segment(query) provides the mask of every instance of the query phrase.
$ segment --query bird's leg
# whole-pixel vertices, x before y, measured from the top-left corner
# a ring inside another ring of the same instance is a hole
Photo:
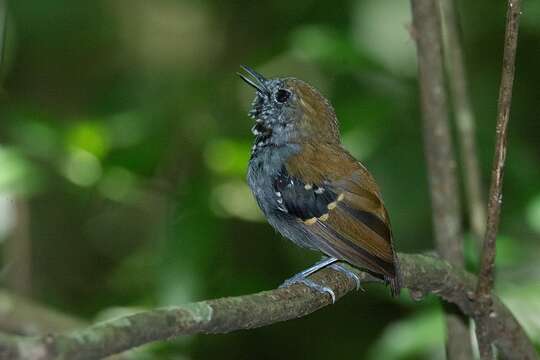
[[[309,287],[319,292],[324,293],[328,293],[332,299],[332,303],[335,303],[335,299],[336,299],[334,291],[330,287],[322,285],[308,278],[312,274],[325,267],[335,263],[338,259],[332,257],[328,257],[318,262],[312,266],[288,279],[280,286],[280,288],[287,287],[293,284],[300,283],[304,284]]]
[[[348,269],[341,264],[339,263],[332,263],[332,264],[328,266],[335,270],[342,273],[354,281],[355,281],[356,285],[356,290],[360,290],[365,291],[364,289],[361,285],[361,281],[359,276],[354,272]]]

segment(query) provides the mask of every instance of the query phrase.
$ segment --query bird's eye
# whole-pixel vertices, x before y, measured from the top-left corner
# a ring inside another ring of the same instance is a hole
[[[287,90],[283,89],[279,89],[276,93],[275,97],[277,101],[281,103],[285,103],[290,97],[291,96],[291,92]]]

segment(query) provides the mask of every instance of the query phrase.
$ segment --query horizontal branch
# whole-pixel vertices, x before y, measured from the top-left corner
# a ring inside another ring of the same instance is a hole
[[[312,290],[303,285],[294,285],[288,288],[278,289],[249,295],[211,300],[143,312],[111,320],[83,329],[63,334],[32,338],[0,338],[0,353],[2,359],[53,359],[59,357],[73,359],[97,359],[155,341],[168,339],[183,335],[228,333],[237,330],[255,328],[304,316],[332,303],[330,297]],[[473,316],[475,277],[462,270],[453,268],[450,264],[435,257],[421,255],[399,254],[404,283],[416,296],[431,293],[457,305],[466,315]],[[509,359],[538,359],[534,348],[521,327],[508,309],[499,300],[494,299],[495,316],[490,318],[490,335],[504,356]],[[337,300],[355,288],[355,282],[334,269],[325,269],[313,275],[314,279],[334,289]],[[364,282],[381,282],[363,272],[357,272]]]

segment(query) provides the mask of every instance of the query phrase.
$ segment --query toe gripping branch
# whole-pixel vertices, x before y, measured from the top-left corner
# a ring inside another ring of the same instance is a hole
[[[363,290],[359,276],[350,270],[338,263],[337,264],[338,259],[330,257],[320,261],[311,267],[301,272],[286,280],[280,287],[281,288],[289,287],[294,284],[303,284],[317,292],[329,294],[334,304],[337,298],[333,289],[308,278],[312,274],[326,267],[330,267],[335,270],[342,273],[351,279],[356,282],[356,290],[362,289]]]

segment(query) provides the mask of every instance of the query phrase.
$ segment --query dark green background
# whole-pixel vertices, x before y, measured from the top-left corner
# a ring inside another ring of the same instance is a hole
[[[89,320],[99,320],[138,309],[248,293],[272,288],[319,257],[280,238],[260,216],[244,181],[251,144],[251,121],[246,115],[254,92],[235,76],[240,64],[248,64],[267,76],[295,76],[311,83],[330,99],[337,112],[347,148],[367,165],[379,182],[392,219],[397,249],[407,252],[426,252],[433,248],[428,191],[422,145],[414,44],[409,35],[410,17],[408,1],[378,0],[332,2],[308,0],[260,2],[246,1],[101,0],[97,1],[49,0],[10,1],[5,59],[1,72],[3,87],[0,105],[0,220],[3,260],[2,283],[25,291],[37,300],[58,309]],[[146,347],[136,353],[142,358],[205,359],[347,358],[394,359],[442,358],[443,354],[443,322],[438,302],[430,297],[419,303],[411,301],[406,290],[400,299],[391,299],[386,288],[367,285],[367,292],[358,292],[308,317],[263,328],[224,335],[200,335]],[[540,2],[525,1],[520,36],[498,257],[498,290],[534,339],[540,339],[540,266],[538,262],[540,231],[540,88]],[[472,101],[477,119],[479,150],[485,191],[489,184],[504,27],[505,1],[460,1]],[[470,270],[477,269],[476,254],[465,214],[462,220],[467,231],[467,257]],[[9,249],[9,241],[31,242],[30,256]],[[17,283],[17,272],[31,267],[31,282]],[[27,237],[13,230],[21,227],[29,232]],[[17,213],[29,221],[26,225],[17,220]],[[14,204],[27,211],[14,211]]]

